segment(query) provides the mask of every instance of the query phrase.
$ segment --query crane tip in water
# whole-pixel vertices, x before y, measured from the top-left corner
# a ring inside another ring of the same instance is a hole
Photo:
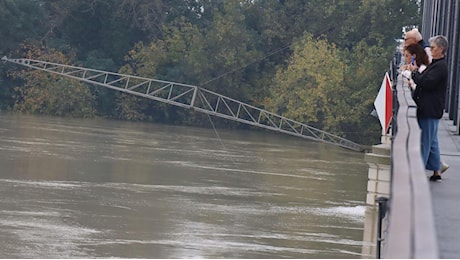
[[[3,56],[1,60],[4,62],[6,62],[8,60],[7,56]]]

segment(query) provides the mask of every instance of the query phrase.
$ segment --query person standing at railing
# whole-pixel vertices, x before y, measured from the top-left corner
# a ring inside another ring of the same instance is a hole
[[[421,135],[422,151],[422,158],[426,169],[434,172],[429,181],[436,181],[441,180],[441,165],[439,145],[437,136],[439,121],[444,112],[445,98],[448,77],[447,64],[445,60],[445,56],[448,49],[448,41],[445,36],[440,35],[430,38],[430,47],[433,60],[421,74],[416,64],[408,66],[412,73],[412,79],[417,86],[414,92],[414,100],[417,105],[417,117],[419,125],[422,131]]]
[[[404,48],[412,44],[419,44],[425,51],[428,57],[429,61],[430,64],[432,60],[432,55],[431,53],[430,46],[424,41],[422,36],[418,29],[415,28],[411,30],[407,32],[406,32],[404,40]]]
[[[432,56],[430,46],[424,41],[422,36],[418,29],[415,28],[411,30],[407,32],[406,31],[404,42],[404,51],[405,51],[407,47],[414,44],[418,44],[421,48],[423,48],[428,58],[429,63],[428,64],[432,62]],[[403,72],[407,69],[407,65],[411,63],[411,61],[410,56],[408,61],[406,58],[406,63],[407,64],[402,67],[403,76],[408,79],[409,83],[409,85],[412,89],[414,92],[416,85],[411,78],[410,73],[408,74]],[[450,168],[448,164],[441,160],[441,173],[445,172],[445,171]],[[417,64],[419,68],[419,71],[421,72],[425,69],[419,64]],[[414,46],[412,46],[410,51],[413,55],[414,53]]]
[[[407,80],[409,86],[414,92],[416,85],[411,77],[411,72],[409,68],[410,65],[416,65],[419,73],[423,73],[423,72],[427,67],[430,64],[428,56],[423,47],[421,47],[418,43],[414,43],[407,46],[404,51],[404,57],[406,64],[401,67],[403,77]]]

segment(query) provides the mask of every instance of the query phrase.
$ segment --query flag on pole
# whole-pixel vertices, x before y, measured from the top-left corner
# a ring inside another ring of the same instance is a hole
[[[376,110],[383,130],[387,132],[391,121],[392,115],[392,90],[391,85],[392,87],[391,81],[387,72],[384,77],[378,94],[374,102],[374,106]]]

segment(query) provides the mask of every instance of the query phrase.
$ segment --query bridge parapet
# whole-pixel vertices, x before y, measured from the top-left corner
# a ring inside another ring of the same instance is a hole
[[[421,156],[420,145],[420,136],[421,132],[416,117],[416,105],[413,101],[409,87],[405,84],[401,76],[398,76],[396,87],[396,111],[394,115],[395,119],[393,128],[396,130],[393,137],[391,148],[391,172],[389,206],[386,212],[384,234],[382,246],[382,258],[438,258],[439,254],[436,239],[431,193]]]

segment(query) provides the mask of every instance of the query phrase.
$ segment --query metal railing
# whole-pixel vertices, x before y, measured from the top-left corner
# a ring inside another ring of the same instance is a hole
[[[432,200],[424,165],[421,158],[421,149],[420,137],[421,133],[416,116],[416,105],[412,98],[410,90],[399,74],[395,88],[396,94],[393,103],[397,103],[393,123],[393,134],[391,152],[391,179],[390,196],[384,222],[386,227],[383,232],[382,253],[382,258],[399,258],[403,259],[414,258],[438,258],[439,254],[436,239],[435,224],[433,214]]]

